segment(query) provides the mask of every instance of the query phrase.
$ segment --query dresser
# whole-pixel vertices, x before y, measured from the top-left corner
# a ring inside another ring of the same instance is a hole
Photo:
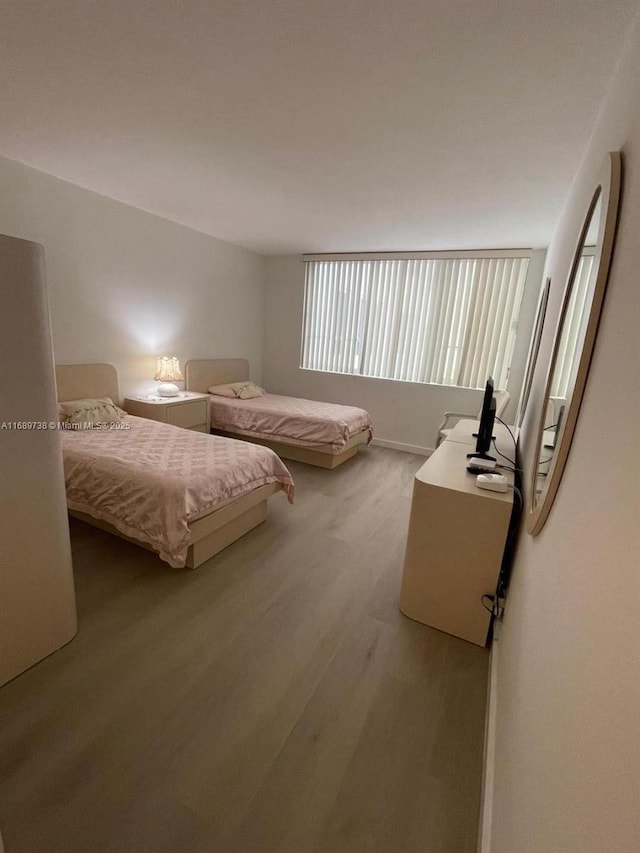
[[[410,618],[481,646],[486,645],[491,615],[482,602],[482,595],[495,593],[508,533],[513,504],[513,490],[501,493],[484,490],[476,486],[476,475],[467,472],[467,454],[473,451],[476,442],[472,434],[478,422],[466,420],[460,422],[415,475],[399,606],[402,612]],[[505,428],[496,423],[495,433],[498,449],[512,460],[515,452],[511,438]],[[508,474],[509,483],[513,485],[513,474]]]
[[[128,414],[163,422],[180,427],[205,433],[209,433],[210,422],[209,413],[209,395],[196,392],[181,392],[177,397],[163,397],[150,395],[124,399],[124,408]]]

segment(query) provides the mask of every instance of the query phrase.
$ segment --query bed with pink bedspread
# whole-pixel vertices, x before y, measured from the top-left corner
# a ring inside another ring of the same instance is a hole
[[[343,405],[333,404],[267,393],[251,399],[240,399],[212,395],[210,399],[212,428],[258,438],[285,442],[302,447],[326,447],[333,454],[342,453],[350,439],[364,432],[370,442],[372,435],[372,425],[370,415],[364,409]]]
[[[372,440],[372,421],[367,411],[357,407],[284,396],[269,393],[249,399],[210,393],[211,388],[231,383],[247,383],[250,377],[250,363],[244,358],[221,358],[217,359],[194,359],[186,362],[186,389],[210,394],[211,418],[211,430],[226,436],[234,437],[264,445],[274,450],[279,456],[326,468],[333,469],[357,453],[360,445],[367,444]]]
[[[173,567],[184,567],[192,540],[192,528],[225,511],[232,524],[237,524],[233,510],[235,504],[262,489],[270,493],[281,488],[292,501],[294,486],[291,475],[277,455],[269,449],[245,442],[204,434],[129,415],[119,424],[104,429],[62,430],[62,442],[68,506],[71,511],[102,522],[123,536],[148,546]]]

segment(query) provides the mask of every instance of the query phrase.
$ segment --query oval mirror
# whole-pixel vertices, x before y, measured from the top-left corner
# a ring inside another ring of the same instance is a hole
[[[585,387],[606,287],[615,233],[620,189],[621,161],[619,152],[611,152],[607,157],[584,219],[565,292],[553,349],[537,436],[536,450],[530,475],[531,489],[531,510],[528,532],[535,536],[543,527],[556,495],[567,459]]]

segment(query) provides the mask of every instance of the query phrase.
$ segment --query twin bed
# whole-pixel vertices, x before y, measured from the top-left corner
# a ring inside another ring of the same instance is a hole
[[[332,469],[356,453],[360,444],[371,439],[371,423],[364,410],[268,395],[252,400],[229,400],[211,396],[212,424],[229,428],[216,430],[217,435],[208,435],[122,413],[121,420],[90,429],[61,429],[61,437],[69,514],[155,552],[173,567],[197,567],[266,519],[268,498],[281,490],[293,501],[294,483],[280,456]],[[109,398],[117,404],[120,399],[116,369],[109,364],[58,365],[55,369],[59,402]],[[241,359],[190,361],[186,367],[187,389],[207,391],[210,386],[248,380],[249,363]]]
[[[197,567],[266,519],[268,497],[283,489],[292,501],[294,486],[290,473],[274,452],[245,442],[231,441],[128,415],[118,424],[109,424],[100,429],[61,430],[68,508],[71,515],[152,550],[173,567]],[[120,398],[115,368],[109,364],[57,365],[56,374],[59,401],[108,397],[117,402]]]
[[[320,402],[267,393],[251,400],[210,395],[210,418],[212,430],[217,434],[249,441],[269,447],[281,457],[321,467],[333,469],[357,453],[360,445],[370,443],[372,436],[372,424],[369,414],[361,408]],[[187,362],[185,370],[186,389],[208,394],[210,388],[249,381],[249,362],[244,359],[200,359]]]

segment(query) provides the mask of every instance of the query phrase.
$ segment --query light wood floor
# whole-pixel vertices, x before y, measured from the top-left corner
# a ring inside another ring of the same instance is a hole
[[[172,570],[149,553],[76,521],[72,528],[81,631],[72,643],[0,690],[0,821],[7,853],[410,853],[463,853],[475,851],[479,807],[488,652],[408,620],[398,612],[397,602],[413,475],[425,459],[381,448],[369,448],[333,472],[289,463],[299,491],[293,508],[279,495],[271,500],[268,521],[194,572]]]

